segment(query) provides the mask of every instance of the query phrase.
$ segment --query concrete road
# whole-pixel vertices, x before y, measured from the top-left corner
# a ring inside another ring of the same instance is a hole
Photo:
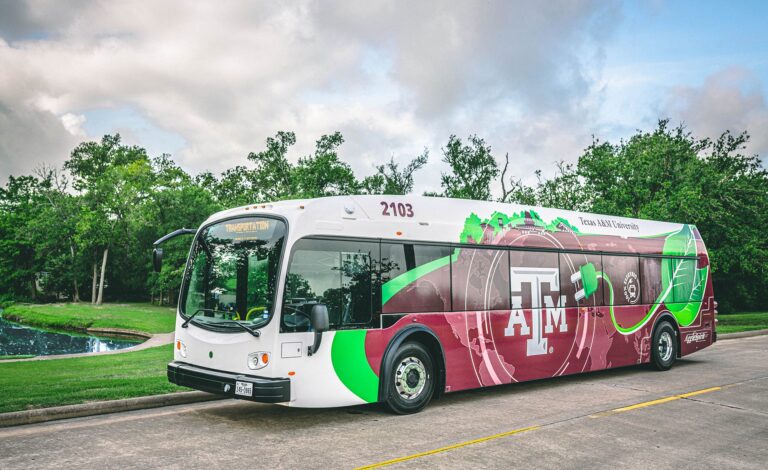
[[[218,401],[0,429],[0,468],[158,468],[348,468],[390,462],[391,467],[444,468],[488,467],[585,468],[597,467],[666,468],[766,468],[768,460],[768,336],[720,342],[677,363],[670,372],[655,372],[641,366],[475,391],[450,394],[415,416],[393,416],[377,406],[319,410],[296,409],[234,401]]]

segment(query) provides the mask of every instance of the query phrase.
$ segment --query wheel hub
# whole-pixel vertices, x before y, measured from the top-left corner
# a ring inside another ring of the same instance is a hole
[[[424,365],[417,357],[409,357],[402,360],[395,372],[395,387],[399,395],[406,400],[412,400],[417,398],[424,390],[427,378],[427,373]]]
[[[673,340],[668,330],[661,333],[659,339],[658,350],[660,359],[664,362],[670,361],[673,351]]]

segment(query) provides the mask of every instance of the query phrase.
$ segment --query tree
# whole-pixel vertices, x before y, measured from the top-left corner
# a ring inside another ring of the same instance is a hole
[[[367,177],[361,182],[361,187],[366,194],[379,194],[402,195],[412,192],[414,184],[414,173],[426,165],[428,158],[428,151],[426,148],[423,153],[412,160],[401,170],[398,164],[394,160],[393,156],[388,163],[376,167],[377,173]]]
[[[469,144],[465,145],[455,135],[451,135],[447,144],[442,150],[443,154],[443,161],[450,166],[450,172],[441,174],[441,185],[444,196],[449,197],[482,200],[492,200],[490,185],[499,174],[498,166],[491,152],[491,147],[487,145],[484,140],[474,135],[468,137]]]
[[[37,208],[42,203],[39,192],[40,181],[32,176],[24,176],[18,177],[10,176],[6,186],[0,189],[0,279],[2,283],[0,294],[10,295],[17,299],[36,299],[37,295],[36,280],[36,274],[40,271],[39,260],[35,255],[35,247],[30,229],[30,221],[34,218]]]
[[[541,170],[536,170],[535,174],[538,181],[535,186],[527,186],[520,180],[510,178],[508,190],[505,182],[509,163],[508,155],[501,176],[502,195],[500,202],[515,202],[530,205],[534,205],[579,211],[591,211],[591,200],[584,188],[583,179],[573,165],[562,161],[557,163],[557,171],[554,177],[550,179],[543,178]]]
[[[256,190],[258,197],[254,202],[271,201],[276,201],[290,197],[294,192],[293,177],[293,168],[287,159],[287,153],[290,147],[296,143],[296,138],[294,132],[279,131],[274,138],[270,137],[266,139],[266,150],[256,153],[251,152],[247,158],[255,164],[255,169],[250,173],[251,183]]]
[[[28,222],[37,257],[42,270],[47,273],[41,282],[44,293],[59,295],[68,295],[75,303],[80,301],[79,283],[82,276],[79,260],[79,248],[75,240],[76,225],[82,201],[80,197],[69,192],[69,181],[67,177],[54,168],[42,167],[36,171],[39,182],[39,193],[44,203],[39,206],[34,217]]]
[[[358,183],[349,165],[338,158],[337,149],[344,141],[340,132],[329,135],[324,135],[317,141],[314,155],[300,158],[292,173],[295,186],[295,196],[302,198],[308,198],[349,194],[354,194],[358,189]]]
[[[92,290],[91,303],[102,304],[109,250],[116,238],[128,239],[126,221],[130,212],[148,192],[149,160],[144,149],[140,147],[122,145],[120,135],[105,135],[100,142],[86,142],[77,146],[64,166],[73,175],[75,189],[82,191],[85,204],[77,225],[78,240],[94,254],[93,263]],[[101,258],[99,269],[98,252]]]

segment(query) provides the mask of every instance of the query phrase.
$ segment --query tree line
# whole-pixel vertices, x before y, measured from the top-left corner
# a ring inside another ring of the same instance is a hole
[[[247,154],[242,164],[219,173],[188,174],[166,154],[151,159],[144,148],[124,144],[119,135],[106,135],[99,141],[83,142],[74,149],[62,168],[40,167],[32,175],[10,176],[0,191],[0,300],[33,301],[67,300],[100,303],[107,300],[148,300],[172,304],[176,301],[189,240],[171,240],[165,250],[166,261],[160,274],[151,271],[151,242],[178,227],[196,227],[212,213],[225,208],[267,201],[351,194],[411,194],[415,175],[430,159],[426,149],[403,166],[391,158],[360,179],[339,155],[344,136],[338,132],[317,139],[314,151],[292,164],[287,155],[296,142],[295,133],[282,131],[266,139],[264,149]],[[594,139],[573,164],[558,163],[554,176],[546,178],[537,170],[535,184],[524,184],[515,171],[515,160],[506,154],[500,167],[490,145],[475,134],[462,139],[452,134],[440,151],[447,170],[441,174],[441,190],[427,195],[511,202],[639,218],[696,224],[708,246],[716,295],[723,311],[766,309],[762,293],[768,291],[768,247],[764,233],[768,220],[768,175],[758,156],[743,153],[750,135],[725,132],[717,139],[696,138],[681,125],[673,128],[664,119],[651,131],[640,131],[616,144]]]

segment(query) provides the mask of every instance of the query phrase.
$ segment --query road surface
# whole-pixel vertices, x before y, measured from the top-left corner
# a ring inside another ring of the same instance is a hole
[[[764,468],[768,459],[768,335],[720,342],[677,363],[670,372],[654,372],[642,366],[451,394],[431,404],[424,412],[409,416],[393,416],[376,405],[337,409],[297,409],[229,400],[185,405],[0,429],[0,468],[185,468],[349,468],[379,464],[394,468],[445,468],[490,467],[582,468],[587,467],[654,468]]]

